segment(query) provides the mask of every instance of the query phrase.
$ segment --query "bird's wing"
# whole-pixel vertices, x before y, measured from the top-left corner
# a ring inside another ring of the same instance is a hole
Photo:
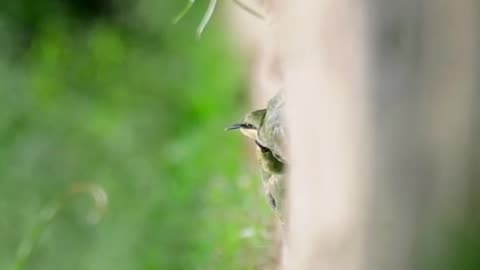
[[[262,168],[261,167],[261,172],[262,180],[265,185],[266,181],[267,183],[269,179],[272,175],[272,173],[271,173],[266,170]]]
[[[283,206],[285,198],[285,174],[272,174],[266,182],[264,182],[265,193],[266,193],[268,199],[274,202],[274,209],[281,221],[282,219],[282,215],[284,210]]]
[[[269,148],[277,159],[286,164],[287,158],[285,149],[286,135],[286,131],[283,122],[282,116],[284,108],[284,101],[283,94],[284,93],[280,92],[270,100],[267,106],[267,111],[264,118],[261,126],[258,132],[258,138],[261,144],[266,147]]]
[[[263,183],[265,195],[267,199],[269,204],[272,208],[272,209],[276,210],[277,206],[277,202],[274,196],[270,193],[268,184],[270,180],[273,175],[266,170],[265,170],[262,168],[261,170]]]

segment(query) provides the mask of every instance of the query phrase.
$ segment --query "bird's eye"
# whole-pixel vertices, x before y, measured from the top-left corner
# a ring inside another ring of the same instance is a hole
[[[244,126],[244,128],[251,129],[255,128],[254,127],[252,124],[246,123]]]

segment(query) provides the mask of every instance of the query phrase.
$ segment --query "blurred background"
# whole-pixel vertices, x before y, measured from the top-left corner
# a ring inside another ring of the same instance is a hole
[[[201,40],[196,39],[195,30],[206,8],[207,1],[199,1],[181,22],[174,26],[171,21],[183,8],[188,1],[118,0],[10,0],[0,4],[0,262],[0,269],[252,269],[267,262],[269,230],[271,215],[262,193],[256,167],[247,164],[241,136],[222,132],[225,126],[238,120],[248,108],[244,62],[232,50],[232,44],[220,12],[216,12]]]

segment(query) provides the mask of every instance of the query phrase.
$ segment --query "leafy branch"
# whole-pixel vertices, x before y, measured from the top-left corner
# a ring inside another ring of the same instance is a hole
[[[218,0],[210,0],[206,11],[200,23],[197,28],[196,32],[198,37],[201,37],[213,15],[218,3]],[[250,14],[262,20],[265,20],[266,16],[261,12],[240,0],[232,0],[236,5]],[[189,0],[187,4],[173,20],[174,24],[178,23],[191,9],[196,1],[194,0]]]

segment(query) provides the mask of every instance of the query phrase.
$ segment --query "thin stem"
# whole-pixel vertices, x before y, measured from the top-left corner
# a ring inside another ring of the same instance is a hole
[[[210,0],[207,10],[199,25],[197,29],[197,36],[200,37],[204,31],[214,12],[217,4],[217,0]]]
[[[92,224],[97,224],[103,216],[108,206],[108,195],[102,187],[93,183],[74,183],[63,193],[61,197],[54,200],[41,210],[39,218],[37,222],[27,237],[25,237],[18,247],[16,257],[14,263],[16,270],[23,270],[27,261],[31,256],[33,250],[37,245],[41,237],[48,227],[54,220],[57,215],[67,204],[80,195],[86,194],[91,196],[94,202],[94,206],[87,216],[87,221]]]
[[[252,15],[262,20],[265,20],[265,15],[260,12],[256,9],[252,7],[240,0],[233,0],[235,4],[236,4],[241,8]]]
[[[183,10],[174,18],[173,23],[174,24],[178,23],[188,12],[191,8],[195,2],[195,0],[189,0],[189,1]]]

